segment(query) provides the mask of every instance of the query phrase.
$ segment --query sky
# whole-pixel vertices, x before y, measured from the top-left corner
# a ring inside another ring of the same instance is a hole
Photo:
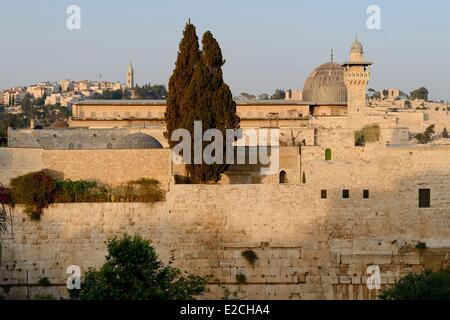
[[[149,0],[2,0],[0,6],[1,54],[0,65],[0,88],[29,85],[44,81],[60,81],[66,78],[74,79],[105,80],[125,82],[128,61],[132,61],[135,71],[135,82],[140,83],[166,84],[172,72],[184,26],[189,17],[196,26],[199,38],[209,29],[220,43],[226,63],[224,67],[224,77],[235,95],[244,92],[254,94],[271,93],[276,89],[302,89],[305,79],[314,68],[330,60],[330,49],[334,49],[335,62],[343,62],[348,59],[348,52],[356,34],[364,46],[366,58],[374,62],[370,86],[376,89],[399,88],[408,93],[421,86],[428,87],[432,100],[450,100],[450,1],[438,0],[344,0],[318,0],[314,1],[290,0],[271,0]],[[69,16],[66,12],[68,5],[78,5],[81,10],[81,30],[68,30],[65,23]],[[381,10],[381,30],[368,30],[366,23],[369,16],[366,12],[369,5],[377,5]]]

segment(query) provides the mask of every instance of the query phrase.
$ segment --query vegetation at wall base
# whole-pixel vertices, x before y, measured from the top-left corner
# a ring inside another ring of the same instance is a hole
[[[48,277],[42,277],[38,280],[37,284],[41,286],[50,286],[51,284],[51,283]]]
[[[155,250],[148,241],[137,235],[133,236],[125,235],[122,239],[114,238],[107,242],[108,253],[105,264],[98,270],[92,269],[83,274],[79,296],[80,300],[185,300],[192,299],[203,294],[206,290],[207,278],[191,275],[184,276],[180,270],[169,265],[165,266],[159,259]]]
[[[383,290],[379,296],[380,299],[385,300],[450,300],[450,270],[443,270],[438,272],[434,272],[427,270],[419,274],[409,274],[402,278],[391,288]]]

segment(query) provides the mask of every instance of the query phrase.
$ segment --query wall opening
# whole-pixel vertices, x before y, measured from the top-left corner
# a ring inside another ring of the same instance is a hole
[[[325,160],[327,161],[331,161],[332,157],[332,153],[331,149],[326,149],[325,152]]]
[[[286,171],[282,170],[279,174],[279,182],[280,184],[284,184],[287,183]]]
[[[342,197],[345,199],[349,199],[350,195],[349,197],[349,191],[348,189],[344,189],[342,193]]]
[[[327,199],[327,190],[321,190],[321,199]]]
[[[369,190],[363,190],[363,199],[369,199]]]
[[[419,189],[419,208],[430,208],[431,206],[431,190],[429,189]]]

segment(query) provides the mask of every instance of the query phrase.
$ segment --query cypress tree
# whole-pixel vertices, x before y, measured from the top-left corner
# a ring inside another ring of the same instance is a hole
[[[225,64],[219,44],[209,31],[203,35],[202,44],[202,53],[201,62],[196,66],[192,80],[187,90],[182,102],[182,108],[186,113],[183,118],[181,126],[191,132],[192,146],[194,146],[194,121],[202,121],[202,131],[212,128],[216,128],[221,131],[225,141],[226,133],[226,129],[238,129],[240,120],[236,113],[236,105],[232,97],[231,89],[223,82],[222,66]],[[207,164],[203,162],[200,164],[188,164],[187,169],[191,177],[194,182],[207,182],[212,181],[216,182],[221,179],[221,174],[227,170],[229,165],[225,165],[226,143],[223,143],[223,164]],[[210,143],[202,142],[202,150]],[[191,148],[192,157],[192,161],[194,158],[194,148]]]
[[[166,132],[164,134],[170,145],[172,147],[177,143],[171,141],[171,136],[173,131],[181,127],[182,118],[181,101],[190,82],[196,66],[199,62],[201,57],[201,53],[199,49],[199,44],[195,26],[189,20],[184,30],[182,39],[179,46],[179,50],[176,63],[175,68],[169,80],[167,99],[167,105],[165,115]]]

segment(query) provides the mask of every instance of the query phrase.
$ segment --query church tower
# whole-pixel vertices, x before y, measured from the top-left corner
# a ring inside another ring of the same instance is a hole
[[[350,61],[343,63],[344,71],[344,81],[347,88],[348,96],[348,115],[359,113],[361,108],[366,107],[366,92],[367,86],[370,80],[370,67],[373,62],[366,61],[364,57],[363,45],[356,38],[351,47],[350,54]]]
[[[134,70],[131,61],[130,61],[128,66],[127,75],[127,80],[126,87],[127,89],[131,89],[134,88]]]

